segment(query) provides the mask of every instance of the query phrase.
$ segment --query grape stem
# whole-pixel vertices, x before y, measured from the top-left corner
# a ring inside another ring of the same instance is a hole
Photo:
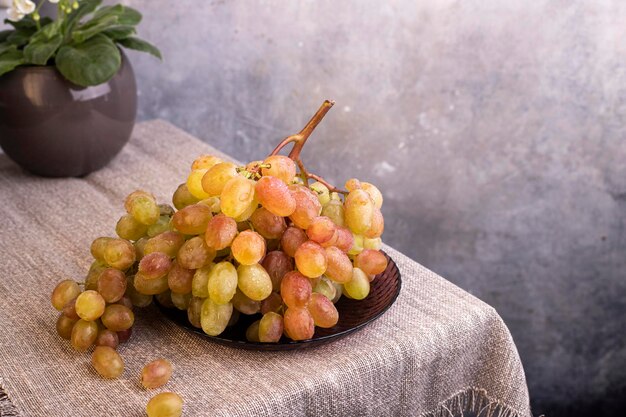
[[[287,137],[277,145],[270,155],[271,156],[277,155],[284,147],[291,143],[295,143],[288,156],[297,164],[300,170],[300,174],[306,186],[308,187],[308,179],[313,179],[325,185],[330,191],[345,194],[349,193],[330,184],[321,177],[306,170],[300,156],[303,147],[314,130],[335,103],[333,100],[325,100],[315,114],[298,134],[292,135]]]

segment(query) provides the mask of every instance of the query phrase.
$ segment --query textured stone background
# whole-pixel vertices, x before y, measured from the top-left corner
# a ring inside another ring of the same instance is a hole
[[[162,64],[147,56],[132,55],[140,84],[141,119],[164,118],[238,158],[250,161],[268,153],[282,136],[298,131],[325,97],[338,102],[306,147],[309,168],[340,184],[350,175],[379,184],[385,193],[386,241],[495,307],[511,329],[525,366],[535,413],[553,416],[620,415],[626,402],[626,85],[626,1],[509,0],[337,1],[272,1],[126,0],[146,15],[140,34],[160,46],[166,58]]]

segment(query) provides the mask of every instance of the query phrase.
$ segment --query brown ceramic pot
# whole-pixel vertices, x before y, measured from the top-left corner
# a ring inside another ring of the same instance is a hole
[[[108,82],[97,86],[83,88],[68,81],[53,67],[21,67],[0,77],[0,146],[8,156],[25,169],[35,174],[53,177],[83,176],[101,168],[117,155],[129,139],[135,122],[137,109],[137,91],[134,73],[128,58],[122,52],[122,65],[118,73]]]

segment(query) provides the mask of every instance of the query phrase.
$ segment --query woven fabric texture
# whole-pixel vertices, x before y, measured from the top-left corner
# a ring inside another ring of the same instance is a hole
[[[125,371],[118,380],[102,380],[90,366],[90,353],[79,353],[56,334],[55,323],[58,313],[50,304],[49,296],[56,283],[63,278],[83,279],[91,262],[89,247],[95,237],[113,234],[115,223],[123,211],[123,198],[138,187],[153,192],[161,202],[170,202],[172,192],[186,177],[191,161],[202,153],[219,153],[207,145],[161,120],[138,124],[129,144],[109,166],[82,179],[47,179],[30,176],[0,154],[0,297],[0,416],[144,416],[147,400],[160,391],[175,391],[184,398],[184,416],[448,416],[470,410],[482,415],[530,416],[528,393],[523,369],[510,333],[494,309],[391,248],[384,248],[399,266],[403,281],[402,291],[394,306],[375,322],[350,336],[318,348],[288,352],[264,352],[244,351],[216,345],[163,319],[154,306],[137,311],[133,337],[118,348],[125,361]],[[139,374],[145,363],[161,357],[171,360],[175,374],[165,387],[148,392],[140,387]]]

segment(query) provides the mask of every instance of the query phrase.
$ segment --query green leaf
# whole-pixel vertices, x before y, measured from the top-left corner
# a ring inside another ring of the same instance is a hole
[[[11,71],[20,65],[24,64],[23,52],[15,49],[0,54],[0,76]]]
[[[70,81],[78,85],[86,87],[101,84],[111,79],[117,72],[121,65],[121,58],[120,51],[111,40],[102,34],[98,34],[85,42],[77,45],[66,45],[61,47],[56,57],[56,66],[63,76]]]
[[[15,31],[11,30],[2,30],[4,31],[0,31],[0,42],[3,42]]]
[[[118,40],[125,39],[137,33],[134,26],[124,25],[119,26],[115,26],[102,32],[106,36],[114,40]]]
[[[130,7],[118,4],[114,6],[106,6],[99,9],[94,15],[93,19],[98,19],[107,16],[114,16],[118,17],[120,25],[127,25],[134,26],[138,25],[142,21],[142,17],[141,13],[134,9]]]
[[[117,40],[118,43],[126,48],[148,53],[162,60],[162,55],[158,48],[148,42],[138,38],[134,37],[130,37],[126,39]]]
[[[16,22],[6,19],[5,18],[4,23],[12,26],[16,29],[31,29],[36,30],[37,26],[35,21],[34,20],[31,15],[27,15],[21,20]]]
[[[48,61],[56,52],[63,42],[63,37],[60,31],[61,23],[62,22],[59,21],[49,24],[34,34],[29,43],[24,49],[24,56],[27,62],[37,65],[46,65]]]
[[[80,43],[84,42],[94,36],[105,30],[113,27],[118,26],[118,16],[106,16],[98,19],[93,19],[81,26],[72,33],[72,38],[75,42]]]
[[[17,29],[7,37],[6,42],[20,47],[25,45],[29,42],[32,35],[36,32],[36,28],[32,28],[28,29]]]
[[[83,17],[95,11],[98,6],[102,3],[102,0],[84,0],[79,2],[79,8],[70,13],[67,18],[66,23],[66,34],[72,31],[76,24],[78,24]]]
[[[0,55],[8,51],[15,50],[18,48],[14,45],[13,45],[6,43],[0,43]]]

